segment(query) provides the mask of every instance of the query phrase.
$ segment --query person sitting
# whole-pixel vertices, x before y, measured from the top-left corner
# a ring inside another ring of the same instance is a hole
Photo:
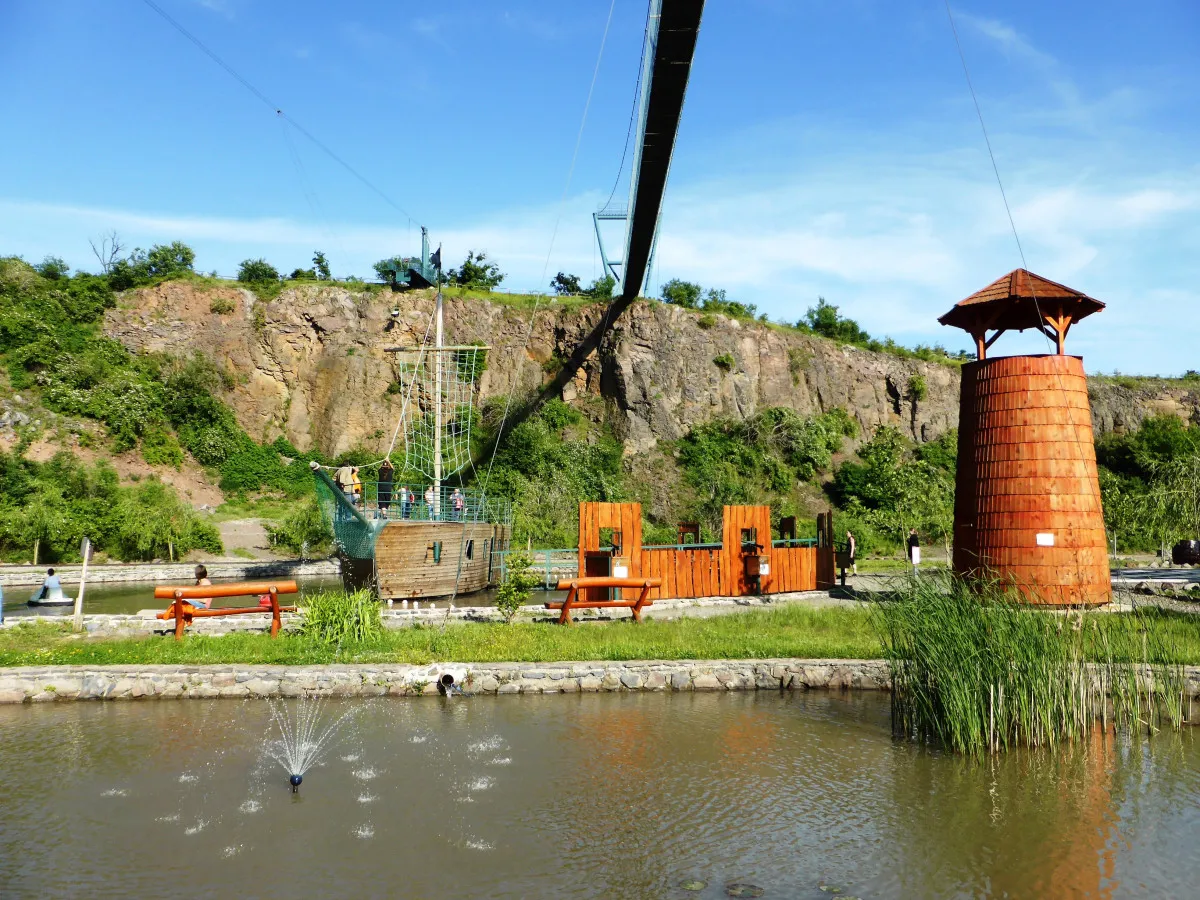
[[[34,601],[41,601],[45,600],[54,601],[62,601],[64,597],[60,578],[55,573],[54,567],[47,570],[47,575],[37,594],[33,598]]]
[[[212,583],[208,576],[207,570],[204,565],[200,564],[195,567],[194,572],[197,586],[211,586]],[[198,598],[187,600],[191,605],[198,608],[210,608],[215,599],[211,598]]]

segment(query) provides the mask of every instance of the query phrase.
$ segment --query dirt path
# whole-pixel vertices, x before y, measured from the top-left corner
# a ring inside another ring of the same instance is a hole
[[[285,558],[271,550],[264,519],[256,518],[245,518],[222,521],[215,523],[225,548],[226,557],[233,556],[268,560]]]

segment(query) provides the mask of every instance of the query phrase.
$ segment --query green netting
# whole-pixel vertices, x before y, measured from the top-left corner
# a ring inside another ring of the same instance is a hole
[[[386,524],[386,520],[369,521],[354,507],[325,471],[314,466],[313,470],[318,500],[324,516],[331,524],[336,543],[346,555],[359,559],[372,559],[378,533]]]

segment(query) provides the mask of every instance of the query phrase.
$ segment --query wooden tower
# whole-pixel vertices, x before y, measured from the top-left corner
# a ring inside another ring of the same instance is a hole
[[[1112,600],[1111,583],[1086,381],[1081,357],[1064,355],[1064,341],[1073,323],[1104,308],[1103,302],[1019,268],[957,304],[939,322],[964,329],[975,338],[978,360],[964,365],[962,373],[955,510],[953,570],[963,576],[996,578],[1016,586],[1031,604],[1099,606]],[[1036,328],[1055,340],[1056,354],[987,359],[987,351],[1003,332]]]

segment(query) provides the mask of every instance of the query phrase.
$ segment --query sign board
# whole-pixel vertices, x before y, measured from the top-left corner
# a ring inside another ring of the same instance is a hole
[[[613,577],[620,578],[629,578],[629,570],[627,565],[613,565]]]
[[[1037,546],[1051,547],[1055,546],[1055,538],[1053,533],[1036,533],[1036,542]]]

